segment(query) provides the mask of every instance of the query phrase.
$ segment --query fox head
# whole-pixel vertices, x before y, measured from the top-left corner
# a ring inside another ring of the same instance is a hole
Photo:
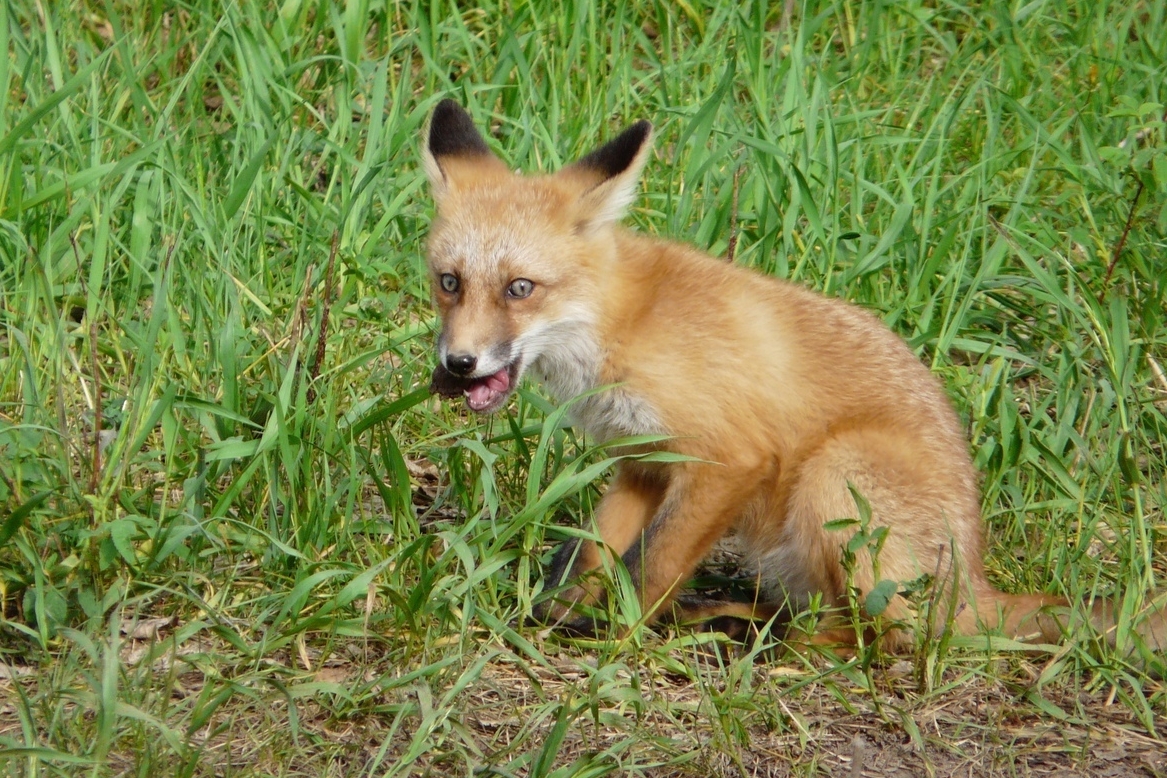
[[[502,407],[528,369],[533,369],[562,393],[576,394],[595,380],[597,350],[594,329],[603,306],[604,283],[615,254],[613,228],[634,197],[638,176],[649,153],[652,126],[640,120],[608,143],[554,174],[525,176],[513,172],[491,152],[469,116],[456,102],[446,99],[437,105],[424,135],[423,160],[437,208],[427,247],[434,302],[442,320],[438,362],[430,389],[447,397],[465,396],[469,409],[486,414]]]

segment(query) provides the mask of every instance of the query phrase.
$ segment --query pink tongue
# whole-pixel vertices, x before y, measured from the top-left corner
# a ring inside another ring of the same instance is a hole
[[[484,378],[475,380],[467,391],[467,400],[470,407],[476,410],[484,408],[496,401],[498,397],[508,390],[510,383],[509,375],[505,367],[494,374]]]

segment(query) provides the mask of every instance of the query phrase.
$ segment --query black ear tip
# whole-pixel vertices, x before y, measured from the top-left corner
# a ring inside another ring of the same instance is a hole
[[[489,150],[466,110],[455,100],[447,98],[439,102],[431,116],[428,141],[429,151],[435,156],[459,154],[488,154]]]
[[[608,143],[579,160],[578,166],[592,169],[600,173],[606,178],[617,175],[628,168],[644,146],[651,134],[652,124],[646,120],[638,120]]]
[[[462,117],[470,118],[464,108],[456,101],[450,98],[445,98],[438,103],[433,112],[432,119],[433,123],[443,122]]]
[[[631,134],[635,133],[635,136],[639,138],[642,142],[650,136],[653,128],[652,123],[647,120],[641,119],[630,126],[627,132]]]
[[[650,137],[653,129],[652,122],[642,119],[633,123],[624,130],[614,139],[607,145],[619,145],[625,148],[638,150]]]

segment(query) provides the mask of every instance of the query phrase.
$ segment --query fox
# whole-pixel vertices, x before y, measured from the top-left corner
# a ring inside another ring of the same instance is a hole
[[[535,607],[535,620],[590,635],[597,624],[585,614],[605,596],[595,576],[620,560],[636,590],[644,620],[653,621],[678,601],[687,618],[768,620],[817,602],[826,615],[806,639],[818,644],[854,645],[860,638],[842,613],[883,579],[900,582],[930,579],[937,592],[932,621],[965,635],[987,630],[1030,641],[1059,642],[1070,628],[1071,603],[1060,595],[1001,592],[987,578],[978,479],[960,423],[940,381],[878,317],[856,305],[715,257],[686,244],[641,234],[620,225],[651,152],[652,124],[642,119],[575,162],[547,175],[515,173],[491,151],[469,115],[455,100],[443,99],[435,108],[423,133],[422,160],[436,208],[426,243],[426,261],[441,327],[430,391],[463,402],[476,415],[502,410],[524,376],[532,376],[569,409],[571,422],[596,442],[655,435],[631,453],[664,450],[680,456],[620,458],[594,514],[597,541],[572,539],[554,551],[544,588],[559,595]],[[690,597],[681,591],[714,545],[732,532],[740,537],[758,588],[751,602]],[[867,503],[870,527],[883,535],[877,557],[865,546],[847,560],[848,519],[859,515],[858,494]],[[1148,616],[1140,634],[1154,651],[1167,648],[1167,617],[1159,611]],[[1096,628],[1114,633],[1115,606],[1098,598],[1088,616]],[[883,614],[897,623],[910,623],[915,611],[906,597],[894,595]],[[908,647],[914,631],[900,628],[881,637],[890,651]]]

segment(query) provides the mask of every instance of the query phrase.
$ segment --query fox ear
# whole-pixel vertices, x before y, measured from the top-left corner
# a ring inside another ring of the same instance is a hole
[[[444,99],[435,108],[424,132],[423,163],[435,197],[440,200],[450,189],[450,162],[454,160],[469,160],[473,161],[488,160],[497,161],[466,111],[453,99]]]
[[[639,175],[646,161],[651,147],[652,125],[645,119],[633,124],[614,139],[588,154],[566,169],[575,177],[581,178],[587,187],[580,197],[580,230],[584,231],[614,222],[621,218],[635,197]]]

